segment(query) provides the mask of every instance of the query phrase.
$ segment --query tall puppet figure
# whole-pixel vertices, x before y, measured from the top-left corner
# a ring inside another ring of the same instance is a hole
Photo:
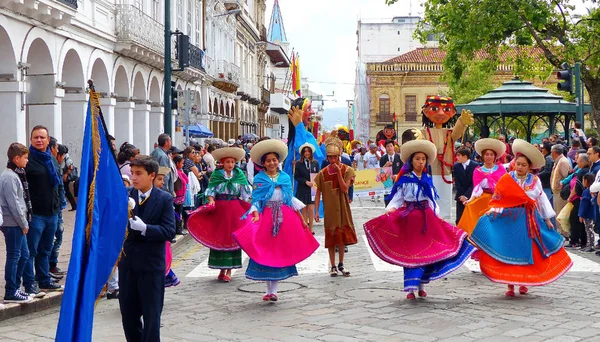
[[[452,193],[452,168],[454,161],[454,143],[461,138],[465,132],[468,125],[473,123],[473,116],[470,111],[463,110],[459,118],[456,117],[456,111],[453,100],[449,97],[429,96],[427,99],[422,111],[423,116],[422,120],[425,127],[422,132],[425,139],[435,144],[437,151],[437,160],[431,162],[433,183],[439,195],[438,203],[440,208],[440,216],[444,219],[450,219],[453,198]]]
[[[288,139],[288,158],[286,158],[283,168],[286,173],[293,179],[293,161],[301,159],[298,152],[301,146],[308,143],[314,146],[318,146],[316,139],[309,130],[311,118],[314,113],[310,99],[301,97],[294,100],[288,116],[289,120]],[[319,166],[325,158],[320,149],[316,149],[314,155],[314,160],[319,161]]]

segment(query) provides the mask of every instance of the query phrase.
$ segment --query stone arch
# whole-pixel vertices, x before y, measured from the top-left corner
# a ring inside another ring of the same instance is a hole
[[[3,121],[0,127],[0,145],[4,148],[13,142],[17,141],[26,144],[27,138],[27,130],[26,125],[22,119],[21,100],[18,93],[7,93],[0,93],[0,116]],[[0,16],[0,50],[0,74],[7,74],[12,75],[12,80],[18,80],[20,76],[17,67],[17,61],[14,46],[9,34],[4,27],[9,27],[4,17]],[[6,153],[0,153],[0,165],[6,165],[7,159]]]
[[[119,98],[127,98],[131,97],[130,92],[131,87],[130,86],[129,77],[126,69],[123,65],[119,65],[116,70],[114,78],[114,93],[116,93]]]
[[[133,89],[133,96],[139,101],[146,101],[148,97],[147,94],[144,77],[141,71],[139,71],[135,74],[135,78],[134,78],[132,83]]]
[[[149,100],[153,102],[154,103],[160,103],[161,101],[161,95],[159,82],[158,77],[154,76],[151,81],[149,91]]]
[[[218,115],[219,114],[218,109],[219,109],[218,104],[217,98],[215,97],[213,101],[213,113],[214,115]]]
[[[222,115],[226,115],[227,113],[226,114],[224,106],[224,102],[221,98],[220,105],[220,114]]]
[[[57,139],[61,139],[60,133],[61,127],[55,127],[55,94],[56,90],[54,70],[50,51],[45,41],[40,38],[36,38],[29,46],[29,51],[27,51],[27,62],[30,66],[27,71],[28,76],[26,76],[27,90],[26,103],[27,131],[36,125],[45,125],[49,130],[50,135],[56,136]]]
[[[76,49],[69,49],[64,56],[64,59],[59,66],[61,83],[64,83],[65,95],[62,101],[61,109],[62,126],[62,134],[61,143],[68,147],[70,155],[77,166],[80,162],[81,158],[82,139],[81,132],[85,124],[87,104],[87,95],[84,91],[86,86],[86,82],[81,59]]]
[[[103,59],[97,58],[91,66],[91,77],[94,81],[95,88],[97,92],[105,93],[109,94],[111,89],[108,75],[108,71],[105,63]]]

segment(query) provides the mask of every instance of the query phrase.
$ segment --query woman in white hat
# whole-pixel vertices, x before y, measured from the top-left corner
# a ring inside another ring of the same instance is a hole
[[[319,244],[309,230],[300,212],[305,205],[293,196],[292,182],[288,174],[279,170],[279,163],[287,158],[288,148],[282,141],[271,139],[257,143],[252,149],[250,155],[254,163],[265,167],[265,171],[261,171],[254,179],[254,190],[252,194],[252,207],[243,218],[247,215],[251,216],[242,228],[233,233],[233,237],[250,258],[246,274],[249,279],[267,282],[267,290],[263,298],[264,301],[277,301],[278,282],[287,278],[298,275],[295,265],[307,258],[318,248]]]
[[[310,231],[314,234],[313,228],[314,212],[314,200],[312,196],[312,188],[315,187],[311,178],[311,174],[316,174],[320,171],[319,164],[314,158],[315,146],[309,143],[305,143],[299,148],[300,157],[300,161],[295,163],[294,172],[294,178],[297,183],[296,197],[307,206],[302,211],[303,218],[308,223]]]
[[[376,255],[386,262],[404,267],[404,289],[407,293],[407,299],[416,299],[414,291],[418,290],[419,297],[427,297],[423,286],[433,280],[444,277],[461,266],[474,251],[474,247],[468,243],[466,232],[446,222],[437,215],[439,209],[436,203],[437,195],[430,172],[429,163],[436,160],[437,150],[434,144],[426,140],[414,140],[401,145],[401,155],[404,165],[388,198],[390,202],[386,208],[386,214],[367,222],[364,227],[369,244]]]
[[[224,282],[230,282],[232,269],[242,267],[241,249],[232,237],[232,233],[244,224],[239,218],[251,207],[247,200],[251,197],[252,190],[242,170],[235,165],[245,156],[245,150],[235,147],[227,147],[213,151],[212,154],[215,160],[219,161],[222,167],[214,171],[211,175],[205,195],[208,199],[208,204],[193,213],[188,220],[188,229],[191,235],[199,242],[210,249],[208,267],[212,269],[219,269],[220,272],[217,279]]]
[[[465,209],[461,218],[457,225],[469,234],[471,234],[476,225],[479,218],[489,210],[489,203],[498,181],[507,171],[501,163],[506,150],[506,145],[499,140],[490,138],[484,138],[475,142],[475,151],[482,157],[484,164],[475,169],[473,175],[473,189],[472,194],[468,200],[463,201]]]
[[[490,204],[491,208],[488,213],[480,218],[469,239],[480,249],[480,266],[483,274],[492,281],[508,285],[507,297],[515,296],[514,286],[519,284],[519,293],[523,295],[528,292],[527,286],[538,286],[548,284],[558,279],[572,266],[572,262],[563,247],[564,239],[555,229],[550,219],[556,215],[542,188],[541,181],[530,171],[544,167],[545,160],[541,152],[528,142],[517,138],[513,144],[512,149],[515,155],[515,170],[501,177],[497,183]]]

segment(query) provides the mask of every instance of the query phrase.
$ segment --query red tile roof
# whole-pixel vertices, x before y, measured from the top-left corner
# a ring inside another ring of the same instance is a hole
[[[422,47],[393,58],[384,62],[385,64],[402,63],[436,64],[441,64],[446,56],[446,52],[438,48],[430,48]],[[510,60],[514,60],[519,52],[519,49],[514,48],[512,49],[505,49],[500,56],[500,60],[505,61]],[[528,47],[521,49],[522,53],[529,55],[538,55],[542,56],[542,49],[535,47]],[[476,59],[483,59],[488,57],[490,54],[482,50],[475,53]]]

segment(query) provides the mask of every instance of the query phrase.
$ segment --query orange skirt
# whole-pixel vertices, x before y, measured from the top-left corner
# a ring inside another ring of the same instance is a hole
[[[490,208],[489,203],[491,199],[492,195],[490,193],[484,192],[481,196],[466,205],[460,220],[457,226],[466,232],[470,236],[475,228],[480,217],[486,213]]]
[[[533,246],[532,250],[534,263],[530,265],[513,265],[504,263],[497,260],[480,250],[480,265],[482,273],[492,281],[494,282],[514,285],[531,286],[539,286],[548,284],[556,280],[566,273],[571,267],[573,263],[564,248],[562,248],[547,258],[544,258],[539,248],[535,242],[532,242]]]

